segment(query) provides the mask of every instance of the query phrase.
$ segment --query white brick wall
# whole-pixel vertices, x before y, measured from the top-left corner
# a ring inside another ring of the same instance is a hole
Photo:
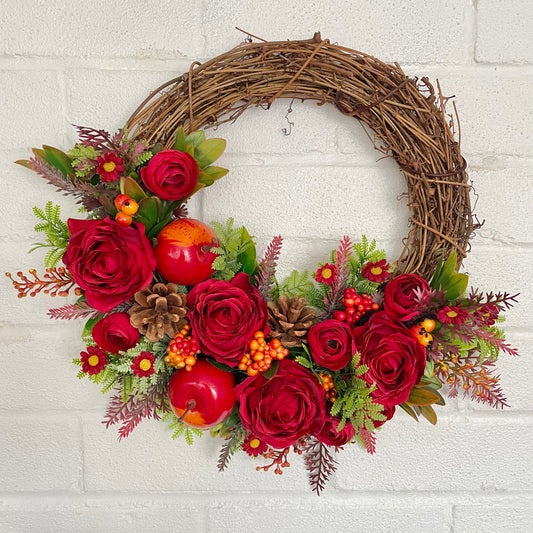
[[[530,383],[533,356],[529,304],[533,299],[533,215],[531,210],[533,167],[533,66],[533,11],[528,0],[338,1],[170,0],[104,2],[3,0],[0,10],[0,180],[3,204],[0,214],[0,272],[24,270],[40,264],[42,255],[25,253],[33,241],[31,207],[52,198],[74,216],[75,206],[11,161],[29,156],[30,147],[45,144],[68,147],[74,139],[71,122],[112,129],[120,126],[152,88],[186,70],[191,62],[221,53],[243,40],[235,25],[270,40],[309,38],[317,30],[335,42],[402,64],[409,74],[439,78],[446,94],[455,94],[461,120],[463,148],[479,198],[476,211],[485,224],[472,243],[472,252],[465,263],[473,284],[485,289],[521,291],[520,305],[507,318],[508,339],[520,349],[522,359],[502,356],[500,367],[511,409],[498,412],[458,398],[439,411],[438,427],[415,423],[400,412],[378,435],[378,454],[370,456],[354,446],[339,455],[340,469],[320,499],[309,492],[301,458],[282,476],[255,472],[255,463],[244,454],[235,458],[224,475],[215,471],[219,442],[204,436],[193,449],[171,440],[164,424],[145,422],[124,442],[118,444],[115,430],[106,431],[100,422],[106,401],[94,385],[77,381],[71,359],[82,349],[79,324],[49,322],[44,313],[53,303],[44,297],[19,301],[5,278],[1,289],[0,342],[0,532],[162,532],[335,531],[460,533],[465,532],[531,532],[533,501],[533,406]],[[268,111],[251,109],[235,124],[222,126],[214,134],[229,139],[224,162],[232,173],[195,202],[192,212],[207,221],[233,216],[257,235],[260,249],[277,232],[286,235],[281,271],[314,267],[345,233],[374,235],[395,259],[406,231],[407,215],[399,196],[404,189],[403,179],[391,161],[381,161],[358,124],[330,108],[295,102],[288,118],[294,123],[290,137],[283,134],[289,102],[278,102]]]

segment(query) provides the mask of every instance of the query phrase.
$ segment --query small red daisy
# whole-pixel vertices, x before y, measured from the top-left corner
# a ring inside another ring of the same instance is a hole
[[[91,375],[95,375],[101,372],[107,363],[107,355],[105,351],[100,348],[96,346],[88,346],[86,351],[82,351],[80,354],[82,365],[82,369],[84,373]]]
[[[131,365],[132,370],[134,374],[140,377],[145,377],[154,374],[155,372],[153,365],[155,360],[155,356],[151,353],[147,351],[143,351],[140,355],[134,358]]]
[[[268,447],[266,443],[262,441],[258,438],[250,434],[243,443],[242,448],[248,455],[256,457],[263,454],[267,451]]]
[[[335,265],[325,263],[325,265],[318,269],[315,276],[315,280],[320,283],[325,283],[323,284],[329,285],[334,282],[338,272],[338,267]]]
[[[103,182],[111,182],[117,180],[122,172],[124,171],[123,160],[112,152],[109,152],[97,157],[98,166],[96,172],[100,175]]]
[[[389,269],[390,265],[383,259],[377,262],[368,262],[362,269],[361,273],[364,277],[370,281],[379,283],[385,281],[390,275]]]
[[[498,318],[499,312],[497,308],[494,304],[488,303],[474,312],[477,318],[483,321],[485,325],[490,326],[494,324]]]
[[[463,324],[466,320],[468,316],[468,312],[460,307],[454,306],[445,306],[437,311],[437,318],[441,323],[446,324],[453,324],[458,325]]]

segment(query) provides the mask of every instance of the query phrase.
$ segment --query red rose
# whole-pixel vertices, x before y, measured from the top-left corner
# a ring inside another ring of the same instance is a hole
[[[308,342],[312,357],[317,364],[333,371],[339,370],[345,367],[350,361],[356,350],[355,341],[350,327],[346,324],[337,320],[330,319],[319,323],[310,328],[308,335]]]
[[[344,445],[352,440],[355,434],[354,426],[348,421],[340,431],[336,431],[340,421],[338,418],[328,415],[326,418],[324,425],[321,431],[317,436],[317,439],[325,445],[339,447]]]
[[[367,323],[354,329],[355,338],[361,354],[361,364],[368,366],[369,370],[363,375],[368,384],[376,383],[377,387],[373,394],[375,401],[387,407],[400,404],[406,401],[413,386],[421,380],[426,364],[426,352],[423,346],[414,338],[403,324],[395,322],[386,312],[382,311],[373,315]]]
[[[147,165],[141,169],[141,177],[146,187],[162,199],[172,201],[179,200],[191,194],[197,183],[199,174],[199,169],[198,165],[192,156],[185,152],[181,152],[176,150],[163,150],[152,157]]]
[[[130,316],[126,313],[121,312],[111,314],[98,321],[94,326],[92,330],[92,335],[95,342],[105,351],[117,354],[121,351],[125,351],[136,345],[140,337],[139,331],[130,324]]]
[[[325,421],[325,393],[317,378],[310,372],[293,360],[284,359],[280,361],[277,373],[269,380],[261,374],[247,378],[234,389],[239,405],[240,418],[245,429],[261,440],[276,448],[285,448],[307,434],[316,435],[320,433]]]
[[[103,312],[108,312],[116,306],[130,299],[134,293],[146,287],[151,283],[156,262],[151,245],[145,234],[143,224],[135,223],[128,227],[123,227],[108,217],[102,220],[81,220],[69,219],[68,224],[71,235],[63,260],[77,284],[84,290],[87,301],[93,308]]]
[[[200,347],[202,352],[213,357],[218,361],[233,367],[237,365],[242,357],[247,352],[248,343],[252,338],[254,333],[259,330],[267,332],[268,309],[258,290],[250,284],[248,274],[240,273],[233,278],[231,282],[220,280],[209,279],[196,285],[189,293],[187,299],[189,311],[187,315],[193,332],[200,342]]]
[[[420,288],[429,289],[428,283],[421,277],[415,274],[403,274],[391,280],[385,287],[383,307],[386,312],[395,320],[402,321],[412,320],[419,312],[412,310],[416,306],[414,289]]]

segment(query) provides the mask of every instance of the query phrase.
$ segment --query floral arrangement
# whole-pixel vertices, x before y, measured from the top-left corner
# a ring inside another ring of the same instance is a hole
[[[494,370],[499,352],[518,355],[506,342],[500,325],[503,311],[514,305],[516,295],[468,290],[468,276],[458,272],[455,252],[442,260],[429,280],[412,273],[395,275],[395,265],[366,237],[355,243],[347,236],[313,273],[294,271],[284,282],[275,276],[283,239],[275,236],[261,260],[257,260],[255,242],[244,227],[235,227],[233,219],[209,225],[187,217],[185,202],[195,193],[225,175],[228,170],[212,165],[226,148],[223,139],[207,139],[201,130],[186,135],[180,127],[172,150],[129,139],[126,129],[114,134],[78,126],[79,142],[67,153],[49,146],[34,150],[32,159],[16,162],[36,172],[64,194],[71,195],[81,205],[82,219],[61,220],[59,207],[49,201],[44,208],[33,208],[38,221],[35,229],[46,237],[32,249],[46,247],[45,274],[7,274],[21,297],[43,293],[53,296],[76,295],[75,302],[49,310],[51,319],[85,319],[82,336],[86,346],[73,362],[80,367],[79,378],[87,378],[112,395],[104,419],[106,427],[118,425],[119,438],[127,437],[145,417],[164,421],[171,427],[173,438],[184,437],[189,444],[206,431],[224,440],[217,468],[225,470],[233,454],[241,450],[262,462],[256,469],[282,474],[291,452],[304,455],[312,489],[319,493],[338,464],[334,455],[355,441],[374,454],[377,431],[401,409],[417,420],[421,417],[436,425],[436,407],[445,403],[440,391],[445,384],[450,398],[462,394],[500,409],[507,405]]]

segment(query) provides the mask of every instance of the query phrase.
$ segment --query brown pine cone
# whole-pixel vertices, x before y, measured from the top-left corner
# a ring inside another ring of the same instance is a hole
[[[277,299],[276,303],[269,301],[267,304],[269,311],[269,319],[268,324],[271,330],[270,334],[273,338],[277,338],[287,348],[302,346],[302,342],[306,340],[308,331],[313,324],[316,318],[316,313],[314,309],[307,306],[307,302],[305,298],[296,295],[291,298],[285,295]]]
[[[134,294],[134,299],[138,303],[129,309],[130,323],[151,341],[155,342],[163,339],[165,333],[172,337],[186,324],[185,317],[187,310],[186,304],[187,298],[186,294],[177,291],[177,285],[172,283],[157,283]]]

